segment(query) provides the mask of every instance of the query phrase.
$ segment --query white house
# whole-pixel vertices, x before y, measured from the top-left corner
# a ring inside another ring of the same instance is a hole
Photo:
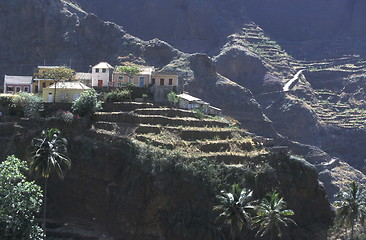
[[[199,109],[201,111],[206,114],[215,115],[221,115],[221,109],[211,106],[209,103],[205,102],[198,98],[190,95],[186,93],[183,93],[178,95],[179,99],[179,108],[191,110]]]
[[[9,76],[5,75],[4,80],[4,93],[9,93],[26,92],[32,92],[32,85],[33,77],[31,76]]]
[[[106,87],[110,85],[111,82],[112,84],[112,78],[114,69],[111,65],[106,62],[101,62],[93,67],[92,68],[92,86],[95,87]]]

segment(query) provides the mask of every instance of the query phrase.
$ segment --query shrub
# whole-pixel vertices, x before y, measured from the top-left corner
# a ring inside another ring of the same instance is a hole
[[[73,113],[72,113],[69,111],[58,110],[55,114],[54,113],[53,119],[60,120],[65,122],[69,122],[68,123],[73,121],[74,117]]]
[[[16,239],[39,240],[43,239],[43,231],[37,223],[35,218],[40,211],[42,203],[42,189],[33,182],[27,181],[25,174],[28,170],[27,162],[19,160],[19,159],[13,156],[9,156],[6,160],[0,163],[0,187],[1,191],[0,198],[0,239]]]
[[[44,110],[43,101],[43,100],[40,96],[25,92],[20,92],[12,98],[12,102],[10,106],[10,112],[15,115],[22,116],[34,119],[40,117],[40,113]]]
[[[84,91],[79,98],[72,103],[72,112],[80,116],[90,116],[102,108],[101,106],[101,102],[97,100],[97,95],[95,90],[93,89],[89,89],[91,90]]]
[[[129,93],[127,89],[125,89],[121,91],[119,90],[113,91],[108,93],[104,95],[104,101],[107,102],[121,102],[127,100],[129,97]]]
[[[179,102],[179,98],[175,92],[171,92],[167,94],[167,98],[169,102],[172,106],[174,106]]]
[[[206,116],[205,115],[200,109],[196,108],[197,109],[194,109],[195,114],[194,114],[196,118],[201,119],[202,119]]]
[[[8,95],[0,95],[0,106],[7,107],[9,107],[11,105],[12,101],[12,96]]]

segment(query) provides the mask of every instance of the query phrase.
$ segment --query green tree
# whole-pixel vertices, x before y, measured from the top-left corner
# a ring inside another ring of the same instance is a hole
[[[116,70],[116,72],[121,73],[123,73],[127,75],[130,79],[134,76],[140,73],[141,72],[139,67],[137,66],[118,66]]]
[[[241,189],[238,184],[232,184],[230,192],[222,191],[220,195],[217,195],[217,199],[220,201],[220,205],[214,206],[214,210],[221,212],[217,220],[230,225],[230,229],[231,237],[234,240],[236,236],[242,229],[244,224],[250,227],[251,223],[251,218],[250,211],[254,209],[252,198],[252,191],[245,188]]]
[[[50,79],[54,81],[54,91],[53,102],[55,102],[56,98],[56,87],[58,82],[60,81],[64,81],[71,80],[74,76],[75,75],[75,71],[72,69],[71,69],[64,66],[60,67],[50,68],[45,69],[41,69],[36,75],[38,78],[45,79]]]
[[[289,226],[287,225],[290,223],[296,224],[289,216],[295,215],[293,211],[289,209],[286,209],[287,205],[283,198],[280,197],[278,192],[274,191],[274,192],[270,193],[262,200],[257,208],[257,216],[253,218],[253,221],[259,228],[256,235],[262,237],[268,233],[270,234],[270,239],[272,240],[276,231],[278,237],[282,239],[282,229]]]
[[[30,155],[31,159],[30,167],[31,173],[35,174],[36,176],[44,179],[44,195],[43,218],[43,223],[42,225],[44,232],[46,227],[47,196],[47,187],[48,179],[51,173],[51,172],[55,172],[63,180],[65,173],[65,168],[71,168],[71,161],[68,156],[67,145],[67,140],[59,135],[62,133],[58,129],[52,128],[53,129],[42,130],[40,138],[34,138],[31,145],[32,151]]]
[[[101,103],[102,102],[98,101],[96,91],[93,89],[89,89],[89,90],[82,92],[80,97],[72,103],[72,109],[73,113],[77,114],[80,116],[90,116],[102,108]]]
[[[179,102],[179,98],[175,92],[171,92],[167,94],[167,98],[170,104],[175,107],[178,102]]]
[[[333,203],[336,210],[336,214],[335,223],[337,228],[342,227],[351,227],[351,234],[350,239],[354,240],[354,228],[357,223],[365,224],[366,216],[366,194],[365,189],[353,181],[346,190],[339,192],[336,196],[337,200]]]
[[[35,215],[39,213],[42,202],[42,191],[40,187],[33,182],[27,181],[25,175],[21,172],[28,171],[27,163],[18,159],[14,156],[10,156],[0,164],[0,239],[5,240],[39,240],[43,239],[43,232],[42,230],[35,221]]]

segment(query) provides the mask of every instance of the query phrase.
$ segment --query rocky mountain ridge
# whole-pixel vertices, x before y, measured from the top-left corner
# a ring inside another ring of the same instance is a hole
[[[337,165],[328,164],[336,157],[349,161],[354,166],[362,170],[364,166],[363,160],[365,153],[360,144],[356,145],[357,161],[352,161],[351,157],[340,151],[335,154],[331,151],[323,152],[320,148],[332,149],[329,145],[333,138],[347,139],[348,132],[336,128],[332,134],[309,106],[309,102],[314,102],[318,97],[312,86],[317,82],[314,76],[305,72],[292,90],[286,94],[281,91],[282,87],[297,71],[307,65],[291,56],[260,27],[249,18],[240,1],[231,1],[225,7],[216,1],[174,1],[169,4],[192,17],[187,19],[189,23],[188,34],[194,41],[201,36],[210,36],[204,39],[204,44],[185,44],[197,46],[198,51],[203,45],[209,47],[212,58],[205,54],[189,54],[181,52],[165,42],[156,39],[145,41],[130,35],[122,27],[110,22],[105,22],[95,15],[87,13],[70,1],[29,0],[25,1],[0,2],[1,42],[1,61],[0,73],[5,74],[28,74],[37,63],[45,61],[52,64],[69,63],[71,58],[73,68],[87,71],[89,65],[103,60],[115,65],[120,57],[136,63],[152,65],[160,68],[178,71],[187,91],[223,109],[224,114],[231,115],[237,119],[250,131],[266,136],[275,137],[276,141],[293,147],[293,151],[307,155],[307,159],[318,166],[318,170],[324,172],[324,180],[331,197],[337,189],[332,188],[333,175],[344,176],[339,169],[346,168],[346,172],[355,171],[349,165],[341,163]],[[214,2],[209,8],[214,12],[210,20],[221,19],[214,36],[204,31],[205,25],[199,25],[194,17],[200,18],[206,16],[193,11]],[[143,8],[146,13],[160,5],[144,2]],[[349,178],[364,181],[364,176],[360,173]],[[364,133],[362,129],[354,135],[362,139]],[[219,39],[220,43],[207,43],[213,39]],[[233,7],[235,15],[228,16]],[[356,95],[351,89],[350,96]]]

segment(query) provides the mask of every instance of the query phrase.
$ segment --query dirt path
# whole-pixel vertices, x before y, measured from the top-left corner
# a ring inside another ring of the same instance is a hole
[[[283,91],[286,92],[290,90],[290,88],[292,88],[294,83],[299,79],[299,77],[305,69],[301,69],[303,70],[300,70],[295,74],[293,78],[286,83],[283,88]]]

